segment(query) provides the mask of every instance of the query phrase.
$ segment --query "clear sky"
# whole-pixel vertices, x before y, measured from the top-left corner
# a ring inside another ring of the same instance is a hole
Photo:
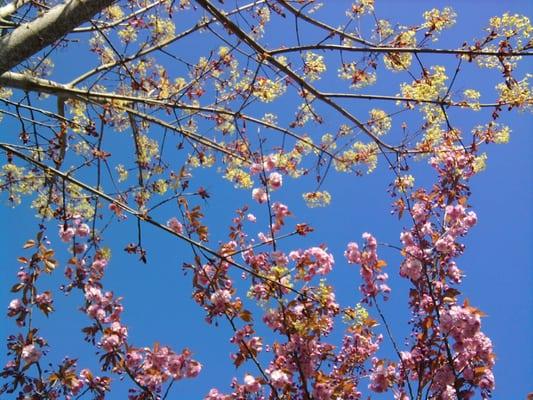
[[[480,221],[467,237],[467,250],[458,262],[467,275],[461,287],[465,297],[487,314],[482,323],[482,329],[493,341],[497,356],[495,399],[523,399],[533,388],[533,290],[532,254],[533,224],[532,204],[533,158],[532,116],[514,111],[502,118],[512,129],[510,144],[489,146],[487,169],[473,179],[471,204]],[[148,226],[144,228],[144,242],[148,252],[148,263],[144,265],[122,251],[127,244],[136,240],[136,222],[131,218],[110,227],[106,234],[107,244],[114,252],[105,280],[106,287],[124,298],[124,319],[129,328],[131,342],[137,346],[151,345],[156,341],[178,350],[187,346],[205,367],[197,379],[176,383],[172,398],[200,399],[212,386],[228,392],[233,375],[241,379],[245,372],[256,372],[248,364],[235,372],[228,356],[234,348],[229,344],[230,328],[222,323],[218,327],[204,322],[204,314],[191,299],[191,275],[184,275],[181,264],[192,260],[190,249],[175,239]],[[313,190],[312,178],[295,181],[287,177],[284,189],[275,194],[276,200],[287,202],[295,215],[291,222],[309,222],[316,231],[302,242],[291,239],[283,244],[284,249],[327,243],[337,262],[330,279],[337,288],[340,305],[355,304],[360,298],[357,288],[360,284],[358,270],[345,264],[342,254],[348,241],[360,241],[362,232],[371,231],[381,242],[398,243],[400,230],[404,225],[389,213],[391,200],[386,192],[391,177],[383,162],[375,173],[359,177],[331,173],[323,186],[333,197],[331,206],[324,209],[307,209],[301,199],[301,192]],[[507,11],[531,15],[532,7],[528,1],[377,1],[378,16],[407,25],[419,22],[424,9],[451,5],[458,13],[457,26],[445,34],[437,47],[459,47],[464,41],[480,35],[489,18]],[[54,297],[57,311],[46,321],[35,321],[51,345],[50,361],[56,361],[67,355],[79,358],[79,366],[88,366],[96,370],[97,360],[92,346],[83,342],[80,328],[89,323],[86,316],[77,310],[82,303],[80,293],[74,291],[68,298],[58,293]],[[6,308],[13,295],[8,291],[16,280],[17,262],[22,243],[34,235],[38,221],[26,200],[14,210],[8,206],[0,208],[0,251],[2,263],[0,270],[0,303]],[[225,239],[235,208],[250,204],[258,219],[258,229],[264,229],[268,216],[265,209],[252,204],[249,191],[235,189],[214,171],[199,171],[196,183],[206,188],[212,196],[205,204],[206,219],[212,231],[211,246]],[[380,254],[388,263],[392,294],[385,311],[400,342],[407,333],[407,282],[397,276],[400,257],[392,250],[383,249]],[[496,96],[494,85],[496,75],[470,66],[458,85],[458,89],[475,87],[490,100]],[[72,78],[71,69],[83,71],[81,62],[70,56],[76,49],[62,52],[56,60],[55,79],[65,82]],[[400,74],[396,80],[381,80],[367,92],[393,94],[398,92],[398,82],[410,79]],[[455,124],[466,131],[478,124],[476,113],[450,114]],[[4,141],[15,137],[17,125],[6,117],[1,123]],[[188,41],[187,57],[200,52],[203,37],[196,35]],[[271,40],[275,42],[293,29],[288,25],[275,25]],[[14,322],[4,319],[0,327],[0,337],[4,338],[15,331]],[[60,253],[59,260],[64,262],[66,257],[52,224],[49,236]],[[56,289],[63,281],[59,267],[55,276],[42,281]],[[415,176],[423,183],[427,178],[425,160],[423,168],[415,167]],[[117,382],[118,391],[109,398],[124,398],[126,385]],[[360,102],[361,115],[379,104]],[[519,75],[532,71],[532,62],[523,62]],[[332,78],[327,78],[318,85],[323,88],[336,85]],[[427,64],[452,63],[427,56]],[[273,109],[283,120],[283,104],[276,104]],[[114,152],[123,151],[119,139],[111,145]],[[5,347],[1,347],[0,364],[5,364]],[[162,212],[160,220],[165,221],[172,214]],[[329,129],[328,121],[314,132]],[[350,2],[338,1],[346,7]]]

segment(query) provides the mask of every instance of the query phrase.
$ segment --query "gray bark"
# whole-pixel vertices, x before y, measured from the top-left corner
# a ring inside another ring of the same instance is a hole
[[[14,13],[20,8],[30,2],[30,0],[15,0],[1,7],[0,8],[0,21],[4,20]]]
[[[30,22],[22,24],[7,35],[0,37],[0,74],[10,70],[41,50],[60,39],[71,31],[76,27],[88,21],[96,14],[103,9],[111,5],[116,0],[72,0],[54,7],[41,16]]]

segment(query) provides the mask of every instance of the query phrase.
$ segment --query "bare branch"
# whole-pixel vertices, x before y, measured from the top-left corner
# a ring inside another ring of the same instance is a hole
[[[257,53],[258,56],[285,74],[300,85],[304,89],[317,98],[338,112],[347,119],[353,123],[382,148],[394,151],[399,151],[398,149],[384,142],[377,136],[370,131],[363,123],[347,110],[327,97],[290,68],[282,63],[274,57],[263,47],[243,31],[225,15],[219,10],[208,0],[198,0],[198,3],[238,37]]]
[[[304,45],[282,48],[271,50],[268,52],[272,55],[310,50],[329,50],[353,52],[372,53],[416,53],[443,54],[451,54],[467,56],[472,58],[476,56],[516,57],[523,56],[533,56],[533,52],[523,51],[511,51],[507,52],[501,51],[494,51],[470,49],[440,49],[428,48],[406,47],[369,46],[359,47],[348,46],[329,44],[317,44],[315,45]]]
[[[68,84],[75,85],[100,72],[109,70],[123,63],[128,63],[155,51],[160,50],[177,41],[191,34],[204,28],[217,21],[214,17],[212,20],[204,21],[198,23],[192,27],[157,44],[146,48],[132,55],[123,57],[123,59],[104,64],[90,70],[75,79]],[[238,8],[228,13],[230,15],[240,12],[265,2],[262,0],[260,1],[256,1]]]

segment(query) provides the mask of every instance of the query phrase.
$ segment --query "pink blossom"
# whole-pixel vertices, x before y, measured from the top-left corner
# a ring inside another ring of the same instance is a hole
[[[171,376],[175,379],[181,379],[183,374],[183,370],[185,366],[185,356],[171,353],[169,355],[164,357],[164,361],[161,366],[159,366],[160,369],[166,367]]]
[[[88,236],[90,232],[90,228],[87,224],[83,223],[84,224],[80,224],[76,229],[76,234],[80,236],[80,237],[84,237]]]
[[[283,180],[282,176],[281,174],[276,172],[271,172],[268,178],[268,183],[270,187],[274,190],[278,189],[282,186]]]
[[[494,388],[494,376],[491,370],[487,369],[479,380],[478,385],[481,389],[486,389],[490,390]]]
[[[273,309],[268,309],[265,313],[263,317],[263,321],[269,328],[273,330],[277,330],[281,329],[283,323],[282,322],[282,318],[277,310]]]
[[[226,306],[231,300],[231,294],[229,290],[223,289],[225,290],[219,289],[213,293],[210,298],[210,300],[212,303],[214,307],[213,312],[217,313],[221,313],[225,310]]]
[[[277,155],[271,154],[266,157],[263,163],[263,167],[266,173],[267,172],[268,172],[275,168],[277,159]]]
[[[331,400],[333,391],[333,388],[327,383],[315,383],[313,393],[314,398],[318,400]]]
[[[123,209],[118,205],[114,203],[110,203],[112,204],[109,204],[108,209],[113,212],[116,216],[121,217],[123,214]]]
[[[122,341],[119,336],[113,333],[111,334],[106,334],[102,336],[102,338],[99,343],[102,348],[108,353],[109,353],[117,349],[122,343]]]
[[[427,208],[425,204],[420,202],[418,202],[413,205],[411,209],[413,218],[417,224],[423,223],[428,219],[429,215]]]
[[[267,200],[267,195],[266,191],[262,188],[254,188],[252,191],[252,198],[261,204],[266,202]]]
[[[411,232],[402,232],[400,235],[400,239],[404,246],[414,246],[415,244],[413,236]]]
[[[187,378],[193,378],[197,376],[198,376],[202,369],[202,364],[197,361],[193,360],[189,360],[187,364],[186,375]]]
[[[286,254],[280,251],[275,251],[270,254],[272,259],[275,263],[276,265],[281,266],[287,266],[288,262],[289,262],[288,258]]]
[[[456,392],[453,386],[449,385],[448,384],[445,388],[445,390],[441,393],[440,398],[443,400],[457,400]]]
[[[83,387],[84,386],[84,382],[80,379],[73,379],[71,382],[71,387],[70,389],[73,395],[77,395]]]
[[[29,283],[31,278],[30,274],[24,271],[19,271],[17,274],[17,276],[21,283]]]
[[[204,399],[205,400],[224,400],[229,399],[229,396],[226,396],[219,392],[217,389],[213,388],[213,390],[212,388]]]
[[[167,226],[174,232],[181,235],[183,232],[183,225],[177,220],[178,219],[174,217],[167,221]]]
[[[260,300],[268,300],[269,296],[269,292],[267,288],[264,284],[259,283],[254,285],[250,288],[250,293],[255,299]]]
[[[485,374],[494,364],[494,358],[492,342],[486,335],[479,331],[471,337],[465,337],[457,339],[453,346],[453,350],[457,353],[454,356],[456,368],[464,370],[464,378],[470,380],[475,381],[479,379],[479,376],[476,377],[471,367],[477,363],[479,363],[487,367],[484,372]]]
[[[255,253],[251,249],[243,252],[243,259],[251,266],[255,269],[265,270],[269,269],[268,257],[266,253],[253,254]]]
[[[448,333],[453,336],[455,340],[460,341],[466,338],[472,337],[479,331],[481,323],[479,315],[475,313],[470,307],[453,306],[446,312],[442,313],[441,318],[441,327],[444,333]]]
[[[328,253],[323,249],[319,247],[313,247],[304,251],[300,250],[289,253],[289,258],[295,261],[299,267],[304,268],[304,280],[308,281],[312,279],[314,275],[319,274],[325,275],[331,271],[334,264],[334,260],[333,255]]]
[[[410,397],[404,392],[399,392],[395,390],[394,393],[394,400],[410,400]]]
[[[16,315],[21,311],[25,308],[24,307],[21,300],[17,298],[18,299],[14,299],[9,303],[7,315],[11,317]]]
[[[262,172],[262,165],[257,163],[252,163],[250,167],[250,173],[253,174],[257,174],[261,172]]]
[[[329,273],[332,269],[334,262],[333,255],[328,253],[323,249],[319,247],[313,247],[307,250],[307,255],[315,258],[318,264],[317,272],[323,275]]]
[[[386,284],[380,284],[379,287],[379,291],[383,293],[385,295],[390,294],[391,290],[391,288]]]
[[[263,232],[259,232],[257,236],[258,236],[258,238],[262,243],[266,243],[270,242],[272,238],[264,233]]]
[[[417,259],[409,257],[400,265],[400,275],[408,278],[415,282],[419,280],[422,274],[423,264]]]
[[[286,373],[279,369],[276,369],[270,372],[270,378],[273,386],[277,388],[282,388],[289,383],[289,377]]]
[[[370,382],[369,387],[372,391],[380,393],[386,391],[391,386],[394,381],[395,372],[395,368],[393,364],[386,365],[383,361],[379,361],[374,358],[372,371],[370,375]]]
[[[274,202],[271,207],[273,215],[275,219],[271,229],[274,233],[280,230],[284,224],[284,221],[286,217],[291,215],[291,213],[286,205],[279,202]]]
[[[365,250],[361,255],[361,263],[366,265],[375,264],[378,262],[377,249],[377,241],[374,236],[367,232],[362,234],[362,238],[366,241]]]
[[[64,225],[60,225],[59,234],[60,239],[64,242],[68,242],[72,240],[76,233],[75,229],[72,227],[68,227],[65,229]]]
[[[100,288],[93,286],[87,285],[85,288],[85,298],[90,302],[99,302],[102,300],[103,296]]]
[[[105,318],[106,314],[105,310],[99,305],[97,304],[91,304],[91,305],[87,307],[86,312],[87,315],[101,322],[103,322]]]
[[[86,368],[85,368],[81,370],[79,374],[80,379],[84,381],[86,383],[89,381],[92,374],[90,370]]]
[[[36,348],[33,344],[29,344],[31,345],[27,345],[22,348],[21,357],[27,364],[30,364],[38,361],[42,355],[41,351]]]
[[[477,216],[474,211],[469,211],[464,221],[467,227],[470,228],[474,226],[477,222]]]
[[[453,261],[449,263],[448,267],[447,274],[454,282],[459,283],[460,283],[463,275],[462,271],[459,269],[454,261]]]
[[[127,353],[126,356],[126,364],[130,369],[134,369],[138,367],[142,362],[143,358],[141,353],[138,349],[132,348],[130,348]]]
[[[248,374],[247,373],[244,377],[244,383],[247,391],[253,393],[257,392],[260,390],[261,386],[260,382],[253,377],[252,375]]]
[[[455,247],[454,242],[455,242],[453,237],[449,234],[445,234],[445,235],[437,240],[435,244],[435,248],[440,252],[446,254],[454,252]]]
[[[107,260],[106,260],[102,258],[98,258],[94,259],[91,265],[91,269],[92,269],[102,275],[107,264]]]
[[[368,298],[375,297],[380,291],[386,300],[391,289],[385,282],[388,278],[387,274],[381,272],[381,268],[386,264],[378,259],[377,250],[377,241],[375,237],[369,233],[364,233],[362,236],[366,243],[362,253],[356,243],[349,243],[347,249],[344,253],[350,263],[357,263],[361,265],[360,272],[364,282],[360,287],[360,290],[365,297],[365,301],[369,301]]]
[[[433,233],[433,228],[431,222],[426,222],[425,225],[424,223],[420,229],[420,233],[423,235],[431,236]]]
[[[106,329],[104,335],[103,335],[99,344],[105,351],[110,352],[115,350],[124,343],[124,341],[127,337],[127,329],[124,325],[123,327],[117,320],[111,324],[110,328]]]
[[[434,375],[434,386],[443,388],[449,385],[453,385],[455,378],[454,374],[450,367],[446,365],[438,369],[437,370]]]
[[[271,207],[274,214],[276,218],[280,219],[288,216],[292,214],[289,210],[288,206],[282,203],[278,202],[274,202]]]
[[[263,347],[262,339],[256,335],[249,340],[247,344],[250,349],[255,351],[257,353],[261,352],[263,348],[262,345]]]
[[[87,250],[88,246],[86,243],[77,243],[73,246],[72,250],[74,254],[81,254],[85,252]]]
[[[453,223],[454,222],[464,217],[465,213],[465,209],[462,205],[456,204],[458,205],[450,205],[446,206],[445,211],[445,219]]]
[[[35,298],[35,302],[39,305],[48,305],[52,303],[52,300],[51,293],[47,291],[48,292],[40,293],[42,294],[37,294]]]
[[[126,338],[128,334],[127,329],[126,327],[120,324],[120,322],[116,321],[112,323],[111,324],[110,329],[118,334],[123,338]]]
[[[215,273],[215,269],[213,265],[209,264],[205,264],[199,269],[197,274],[198,280],[201,285],[208,285],[211,281],[211,280]]]
[[[254,214],[249,213],[246,217],[248,221],[254,223],[256,222],[256,218]]]
[[[347,244],[347,249],[344,253],[345,258],[346,257],[348,262],[352,264],[359,264],[361,261],[361,253],[357,244],[358,243],[351,242]]]

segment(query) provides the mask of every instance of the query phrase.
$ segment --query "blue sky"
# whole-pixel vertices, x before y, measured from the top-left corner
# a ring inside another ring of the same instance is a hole
[[[473,179],[471,203],[480,221],[466,238],[467,250],[458,265],[467,273],[461,288],[465,296],[488,315],[483,320],[483,330],[493,341],[497,356],[495,399],[524,399],[527,392],[532,391],[533,355],[531,332],[533,328],[532,215],[533,145],[531,115],[513,111],[502,118],[513,130],[509,144],[489,147],[487,169]],[[151,345],[156,341],[178,350],[188,346],[205,367],[198,379],[176,383],[173,394],[192,399],[203,397],[211,386],[226,391],[234,375],[241,379],[245,372],[255,372],[248,364],[235,372],[228,355],[233,349],[229,342],[230,328],[222,323],[218,326],[205,324],[203,313],[191,299],[190,275],[184,275],[181,264],[192,260],[190,248],[148,226],[143,229],[145,246],[148,251],[148,264],[144,265],[122,251],[126,244],[136,240],[136,222],[130,218],[111,227],[106,233],[107,243],[114,253],[105,279],[106,287],[124,298],[125,309],[124,318],[129,327],[131,343],[140,346]],[[291,222],[309,222],[316,231],[302,242],[291,238],[283,244],[284,250],[327,243],[337,262],[330,280],[337,288],[340,305],[355,304],[358,300],[359,272],[344,262],[342,254],[348,241],[359,241],[362,233],[369,230],[382,242],[398,243],[400,230],[407,223],[389,215],[391,199],[386,192],[392,176],[383,162],[375,173],[361,177],[330,173],[323,187],[334,196],[331,206],[324,209],[307,209],[301,199],[301,192],[313,190],[313,179],[292,180],[287,177],[285,186],[276,196],[275,200],[287,202],[295,215]],[[419,22],[424,9],[451,5],[458,14],[457,26],[445,34],[438,47],[458,47],[464,41],[480,35],[489,18],[507,11],[532,15],[528,1],[471,1],[441,2],[379,1],[376,10],[379,16],[407,25]],[[82,302],[80,294],[74,291],[68,298],[58,293],[54,297],[57,311],[46,321],[42,318],[35,321],[51,345],[50,362],[58,361],[66,354],[80,359],[79,365],[96,369],[97,362],[92,345],[83,342],[80,330],[89,320],[77,310]],[[12,297],[8,290],[15,281],[22,242],[33,236],[38,222],[26,201],[14,210],[8,206],[0,208],[2,265],[0,269],[0,303],[6,307]],[[206,187],[212,196],[204,206],[207,221],[212,231],[211,243],[213,247],[226,236],[235,209],[251,202],[250,191],[236,190],[213,171],[199,171],[195,185]],[[381,249],[381,257],[387,260],[393,294],[384,309],[400,342],[407,333],[406,320],[407,283],[397,276],[400,257],[393,250]],[[458,88],[476,87],[488,99],[495,98],[494,84],[497,74],[468,66]],[[65,82],[72,78],[72,70],[84,71],[83,61],[72,61],[76,48],[63,52],[56,60],[55,79]],[[367,91],[373,93],[396,94],[400,80],[409,80],[405,75],[389,76]],[[458,126],[467,131],[480,122],[476,113],[462,112],[450,115]],[[196,36],[187,42],[188,56],[201,51],[203,36]],[[60,253],[60,261],[66,261],[66,255],[57,239],[55,223],[51,223],[49,236]],[[54,277],[43,279],[42,286],[56,288],[63,282],[59,268]],[[288,32],[287,26],[275,25],[270,41],[277,42]],[[251,205],[263,230],[268,217],[264,208]],[[366,117],[368,110],[381,104],[360,102],[354,112]],[[0,327],[1,338],[15,331],[14,324],[5,318]],[[4,134],[17,129],[13,121],[6,118],[1,123]],[[125,156],[120,138],[109,145],[118,156]],[[280,120],[289,119],[294,115],[284,115],[283,104],[274,104],[272,112],[280,113]],[[417,179],[426,182],[428,167],[416,167]],[[451,67],[455,63],[427,56],[427,65],[444,63]],[[117,383],[117,393],[109,398],[122,398],[127,386]],[[532,70],[532,62],[523,62],[518,76]],[[336,124],[327,122],[313,131],[316,135]],[[339,84],[327,78],[317,85],[324,88]],[[170,210],[160,214],[162,222],[173,214]],[[5,364],[5,351],[2,347],[0,364]]]

